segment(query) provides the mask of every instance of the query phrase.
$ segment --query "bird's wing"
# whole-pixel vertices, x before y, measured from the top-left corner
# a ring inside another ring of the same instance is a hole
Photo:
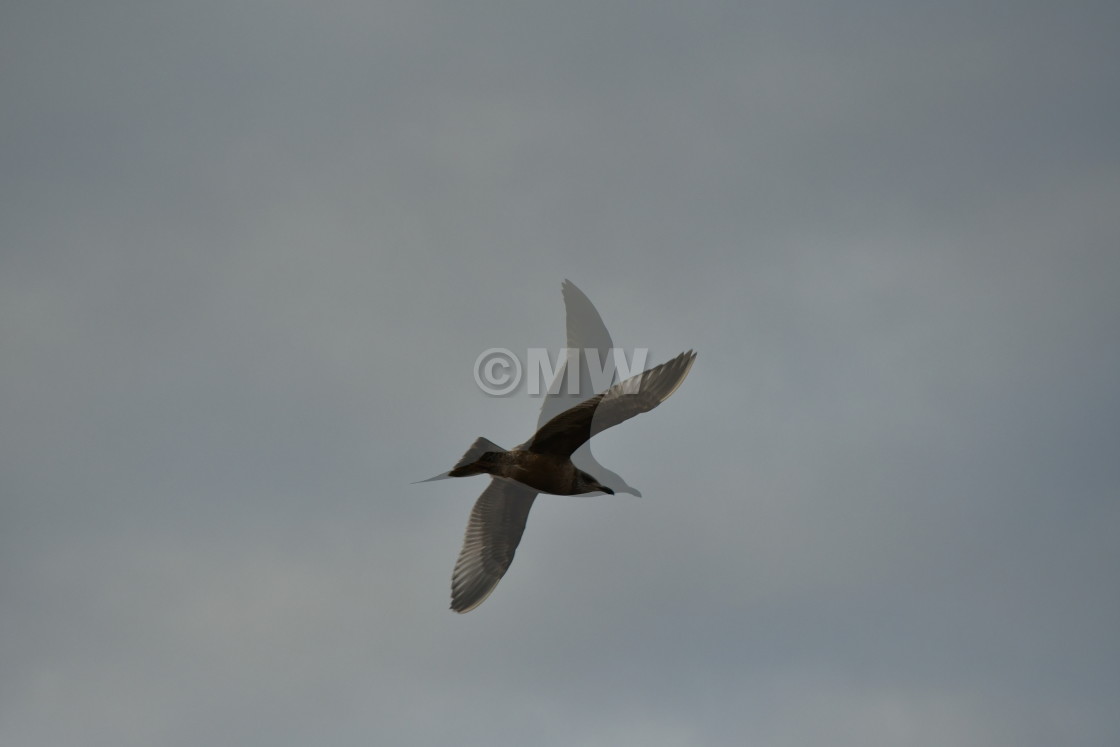
[[[586,295],[568,279],[562,282],[562,294],[565,302],[566,318],[567,348],[597,348],[601,355],[605,355],[613,345],[612,339],[599,313]]]
[[[688,351],[667,362],[617,384],[605,392],[571,408],[550,420],[525,444],[528,451],[567,456],[593,436],[636,415],[653,409],[673,394],[683,381],[697,356],[694,352]]]
[[[612,354],[613,342],[609,332],[597,310],[585,294],[568,279],[561,284],[566,313],[566,348],[580,350],[578,378],[575,382],[578,388],[574,391],[569,391],[568,383],[567,360],[561,364],[554,380],[549,385],[548,392],[552,392],[543,399],[538,424],[539,429],[554,417],[596,394],[584,350],[598,350],[599,364],[604,365]],[[600,383],[601,388],[614,383],[613,379]]]
[[[493,478],[472,509],[462,548],[454,569],[452,579],[451,610],[462,613],[472,610],[486,599],[509,568],[524,531],[528,514],[538,492],[520,483],[502,478]]]

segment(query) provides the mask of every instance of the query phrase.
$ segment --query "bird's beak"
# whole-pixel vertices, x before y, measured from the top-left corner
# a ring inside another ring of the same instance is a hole
[[[615,491],[608,487],[600,485],[599,488],[602,492],[613,495],[615,494]]]

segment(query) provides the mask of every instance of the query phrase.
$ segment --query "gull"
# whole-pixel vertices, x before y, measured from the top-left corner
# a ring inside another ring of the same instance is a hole
[[[463,545],[453,573],[451,609],[462,614],[475,608],[487,598],[509,568],[524,531],[528,514],[538,493],[575,495],[599,491],[614,495],[614,490],[574,464],[571,456],[593,436],[639,414],[652,410],[674,393],[689,372],[697,354],[689,350],[667,362],[628,379],[550,418],[529,440],[509,451],[486,439],[480,437],[445,476],[464,477],[480,473],[494,476],[472,509]]]

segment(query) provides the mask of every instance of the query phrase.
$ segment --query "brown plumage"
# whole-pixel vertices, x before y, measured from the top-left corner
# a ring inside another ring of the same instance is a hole
[[[511,450],[506,450],[480,437],[448,474],[451,478],[485,473],[495,477],[472,509],[462,548],[452,578],[452,609],[461,613],[477,607],[493,590],[508,569],[525,528],[528,513],[538,492],[562,495],[573,495],[600,491],[613,494],[612,490],[572,464],[571,454],[595,435],[636,415],[653,409],[675,392],[688,373],[696,357],[694,352],[688,351],[667,362],[629,379],[557,415],[547,422],[525,443]]]

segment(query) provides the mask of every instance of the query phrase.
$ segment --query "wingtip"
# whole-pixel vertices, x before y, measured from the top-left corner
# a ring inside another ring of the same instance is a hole
[[[487,600],[497,586],[497,581],[492,587],[475,600],[468,603],[461,603],[456,607],[456,601],[453,595],[449,609],[458,614],[465,614],[479,607],[483,602]]]
[[[564,279],[561,284],[562,296],[566,299],[575,294],[585,295],[570,279]]]
[[[683,383],[698,355],[691,349],[680,354],[675,358],[663,365],[669,370],[676,369],[680,370],[675,383],[672,387],[660,400],[665,401],[677,391]]]

